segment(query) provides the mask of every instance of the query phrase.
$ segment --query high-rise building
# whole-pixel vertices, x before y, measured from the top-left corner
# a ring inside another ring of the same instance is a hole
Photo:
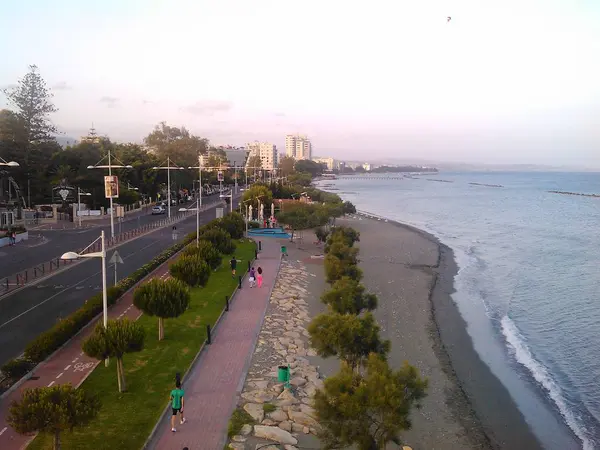
[[[272,170],[277,168],[278,162],[278,155],[276,145],[270,143],[264,142],[260,142],[256,141],[251,143],[246,144],[246,150],[249,150],[248,159],[249,162],[253,156],[259,156],[261,160],[261,168],[267,170]]]
[[[315,162],[321,164],[325,166],[327,170],[331,171],[336,170],[340,167],[339,166],[338,162],[331,157],[317,157],[312,159]]]
[[[286,135],[286,155],[293,157],[297,160],[310,160],[312,156],[312,146],[310,141],[307,136],[301,135]]]

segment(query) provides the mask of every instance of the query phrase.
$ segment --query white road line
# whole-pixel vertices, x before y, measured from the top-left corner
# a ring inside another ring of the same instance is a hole
[[[63,371],[61,374],[60,372],[60,374],[56,376],[56,379],[60,378],[64,373]]]
[[[7,427],[5,427],[0,431],[0,435],[2,435],[7,429]]]
[[[56,381],[52,381],[52,382],[48,384],[48,387],[51,387],[55,382]]]
[[[69,365],[65,367],[64,370],[64,371],[68,370],[71,366],[72,365]]]
[[[83,352],[81,352],[79,356],[82,356],[83,354]]]
[[[72,360],[72,363],[74,363],[80,358],[74,358],[76,359]]]

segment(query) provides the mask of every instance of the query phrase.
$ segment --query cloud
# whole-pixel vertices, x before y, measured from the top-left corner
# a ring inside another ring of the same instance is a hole
[[[73,88],[65,81],[60,81],[51,87],[54,90],[70,90]]]
[[[187,106],[181,108],[181,111],[191,114],[196,115],[206,115],[211,116],[218,112],[227,112],[233,108],[233,103],[228,101],[208,100],[201,100],[203,101],[198,101],[191,105]]]
[[[286,117],[286,114],[282,112],[277,112],[273,114],[275,115],[273,116],[278,117]]]
[[[119,99],[114,97],[107,96],[103,96],[100,100],[101,103],[104,103],[108,106],[106,107],[112,108],[116,107],[119,101]]]

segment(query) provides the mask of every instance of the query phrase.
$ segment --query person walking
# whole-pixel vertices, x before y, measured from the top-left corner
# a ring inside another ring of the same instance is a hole
[[[257,287],[260,288],[261,288],[263,281],[263,276],[262,274],[263,272],[261,267],[258,267],[257,272],[256,278],[257,282]]]
[[[234,255],[230,261],[230,266],[232,274],[232,278],[235,278],[237,265],[237,260],[235,256]]]
[[[249,282],[250,288],[253,288],[255,286],[256,280],[256,272],[254,267],[252,267],[249,274]]]
[[[178,413],[180,416],[180,424],[184,424],[186,420],[183,414],[184,412],[184,396],[185,392],[181,387],[181,382],[179,378],[180,377],[176,377],[176,388],[171,391],[170,396],[172,409],[171,426],[171,431],[176,432],[175,424],[177,415]]]

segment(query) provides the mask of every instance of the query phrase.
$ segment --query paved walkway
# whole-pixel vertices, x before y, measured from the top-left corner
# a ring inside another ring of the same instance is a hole
[[[20,400],[23,389],[70,383],[77,388],[89,376],[99,362],[85,355],[81,350],[82,341],[92,332],[95,326],[95,322],[49,359],[37,367],[29,380],[25,382],[14,391],[0,399],[0,450],[19,450],[24,448],[33,437],[19,435],[5,422],[10,403],[14,400]],[[126,317],[135,321],[142,313],[133,306],[133,291],[131,291],[115,305],[109,309],[109,319]],[[151,274],[152,278],[159,277],[165,279],[168,275],[168,266],[171,261],[170,259]]]
[[[275,283],[280,261],[280,240],[268,238],[262,240],[262,251],[255,265],[263,268],[264,282],[262,288],[251,288],[245,283],[242,289],[236,293],[229,312],[225,314],[217,328],[212,343],[201,355],[184,382],[186,424],[178,426],[176,434],[171,432],[169,414],[160,421],[159,428],[148,448],[160,450],[180,450],[186,446],[191,450],[222,449],[225,443],[226,433],[229,419],[235,405],[236,397],[241,391],[270,297],[270,293]]]

